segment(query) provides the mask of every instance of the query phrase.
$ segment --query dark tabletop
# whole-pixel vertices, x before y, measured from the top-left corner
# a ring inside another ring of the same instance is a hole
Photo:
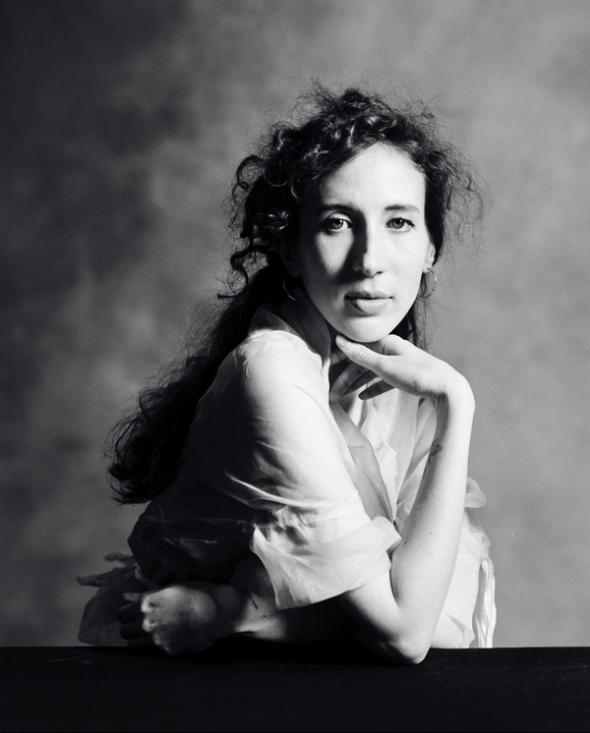
[[[0,731],[112,731],[188,731],[192,730],[245,731],[333,730],[337,731],[478,730],[590,731],[590,648],[540,648],[432,651],[419,666],[391,666],[350,650],[298,648],[234,642],[192,658],[171,658],[155,653],[80,647],[0,648]]]

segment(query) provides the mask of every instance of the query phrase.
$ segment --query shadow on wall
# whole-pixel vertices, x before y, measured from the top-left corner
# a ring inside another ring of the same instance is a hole
[[[0,284],[3,399],[0,444],[2,458],[0,528],[4,602],[0,606],[0,643],[71,643],[88,589],[77,587],[73,576],[104,570],[101,555],[122,549],[138,509],[110,503],[101,446],[109,429],[130,406],[131,397],[178,351],[192,302],[198,304],[197,321],[205,318],[205,304],[220,287],[215,275],[225,270],[226,213],[224,201],[235,166],[270,121],[288,115],[294,99],[315,78],[338,89],[362,80],[386,94],[394,88],[431,102],[451,137],[473,158],[496,200],[484,219],[488,245],[472,260],[461,251],[441,271],[433,309],[436,325],[433,350],[468,376],[479,402],[469,467],[490,501],[484,519],[498,573],[499,624],[495,642],[508,645],[583,644],[589,639],[587,570],[588,478],[588,334],[579,317],[588,311],[588,158],[590,127],[584,103],[588,96],[590,5],[584,0],[523,0],[511,3],[500,0],[290,0],[3,0],[0,4],[0,222]]]
[[[3,403],[0,433],[3,466],[1,528],[3,558],[8,558],[9,602],[1,613],[1,643],[36,643],[73,639],[63,631],[64,617],[72,608],[72,579],[84,563],[84,544],[99,562],[92,544],[92,493],[104,497],[104,477],[96,455],[112,417],[97,425],[94,411],[84,413],[84,404],[92,404],[91,371],[108,331],[117,327],[99,301],[117,299],[115,290],[127,267],[137,267],[146,256],[153,219],[149,175],[150,153],[165,136],[183,134],[181,108],[183,98],[182,79],[161,61],[168,39],[183,20],[184,3],[173,0],[146,3],[141,0],[116,1],[9,0],[0,4],[0,55],[2,59],[0,137],[2,168],[0,206],[2,245],[0,252],[0,282]]]

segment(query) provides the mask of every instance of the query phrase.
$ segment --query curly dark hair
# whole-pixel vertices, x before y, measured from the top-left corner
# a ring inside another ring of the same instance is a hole
[[[261,303],[278,303],[286,297],[281,284],[287,273],[279,252],[280,246],[296,246],[304,198],[324,179],[360,151],[377,142],[387,142],[406,154],[423,174],[426,182],[425,219],[437,262],[452,232],[457,236],[475,204],[480,215],[481,201],[470,168],[456,149],[440,139],[434,116],[424,105],[410,104],[403,109],[392,108],[378,95],[351,88],[338,95],[318,85],[302,100],[303,119],[296,123],[275,125],[257,153],[246,157],[238,167],[232,191],[232,226],[238,232],[241,246],[231,255],[230,292],[219,296],[226,302],[206,340],[191,352],[180,366],[172,370],[164,381],[140,394],[138,410],[114,428],[111,446],[113,460],[109,470],[116,499],[122,503],[142,503],[156,496],[173,480],[178,469],[187,432],[199,400],[211,384],[223,359],[246,337],[253,314]],[[393,332],[424,347],[423,322],[425,293],[422,286],[418,299]]]

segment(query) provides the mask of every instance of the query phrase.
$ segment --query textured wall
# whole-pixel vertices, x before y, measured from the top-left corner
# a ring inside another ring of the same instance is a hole
[[[0,430],[2,459],[0,515],[3,589],[0,643],[72,643],[87,590],[76,587],[73,576],[98,569],[103,553],[123,546],[137,510],[117,507],[109,501],[100,446],[107,432],[140,387],[176,353],[192,316],[219,287],[227,257],[226,204],[231,171],[272,119],[287,115],[294,97],[314,78],[337,86],[365,81],[382,92],[396,91],[427,99],[437,111],[450,136],[467,150],[487,184],[489,204],[479,249],[460,245],[445,268],[435,300],[436,350],[469,376],[479,402],[470,470],[489,496],[484,518],[493,542],[498,576],[498,645],[590,644],[588,548],[590,509],[589,420],[589,190],[590,2],[533,0],[299,1],[65,0],[4,0],[0,6],[1,111],[0,280],[3,403]]]

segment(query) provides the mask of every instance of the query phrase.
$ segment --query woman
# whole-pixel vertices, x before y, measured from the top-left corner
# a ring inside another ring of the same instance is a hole
[[[485,503],[476,484],[466,478],[474,399],[468,383],[454,368],[424,351],[419,309],[437,281],[433,271],[449,236],[449,219],[473,191],[471,177],[453,149],[439,141],[430,113],[392,109],[379,97],[351,89],[338,96],[321,89],[315,92],[315,110],[300,125],[278,125],[260,154],[246,158],[239,167],[234,191],[244,246],[231,257],[232,268],[246,280],[213,327],[208,347],[189,357],[181,371],[140,399],[140,410],[121,427],[111,468],[121,502],[150,502],[128,540],[134,557],[122,568],[88,581],[102,587],[86,608],[80,638],[91,643],[112,643],[118,632],[130,644],[154,643],[171,653],[198,650],[233,632],[280,641],[354,639],[392,661],[419,662],[431,647],[490,646],[495,622],[494,581],[487,537],[468,511]]]

